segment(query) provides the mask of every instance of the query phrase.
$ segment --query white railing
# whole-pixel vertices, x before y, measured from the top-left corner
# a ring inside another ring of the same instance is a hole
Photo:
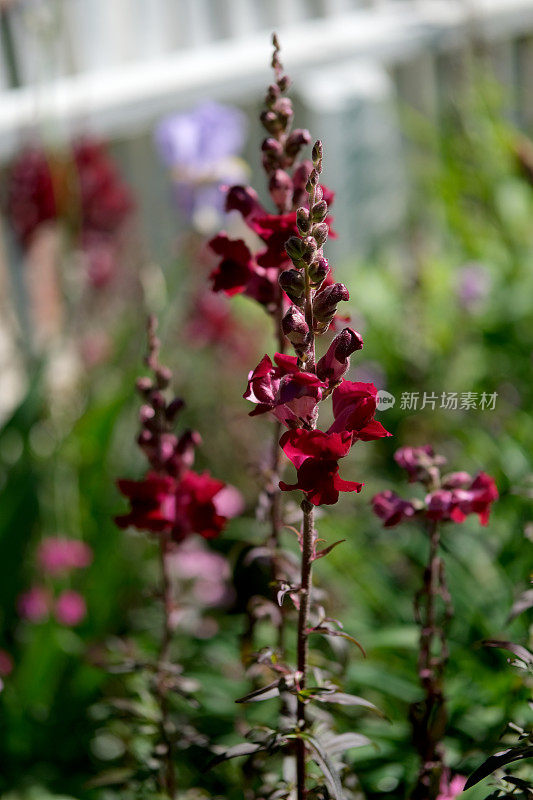
[[[300,125],[307,125],[328,144],[328,181],[339,190],[338,226],[346,249],[382,233],[380,226],[395,227],[403,213],[401,138],[396,112],[396,96],[430,114],[437,108],[450,77],[444,64],[459,51],[472,31],[484,37],[493,53],[496,73],[520,95],[520,115],[533,123],[533,93],[526,90],[533,81],[533,0],[49,0],[45,3],[27,3],[21,0],[10,7],[9,19],[22,86],[8,90],[5,69],[0,89],[0,159],[8,157],[20,144],[28,130],[37,128],[52,140],[67,136],[80,127],[126,142],[121,149],[129,177],[141,196],[150,195],[146,214],[155,217],[154,197],[160,197],[160,219],[164,218],[167,198],[148,134],[157,118],[208,97],[255,107],[268,79],[271,49],[269,31],[279,30],[287,70],[294,78],[294,92],[301,101]],[[164,237],[155,225],[154,249],[165,247]],[[149,180],[159,181],[158,187],[148,187]],[[254,150],[249,161],[258,161]],[[166,228],[174,235],[171,222]]]

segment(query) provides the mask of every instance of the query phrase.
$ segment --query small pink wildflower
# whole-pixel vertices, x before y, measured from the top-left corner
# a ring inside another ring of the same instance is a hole
[[[79,593],[73,590],[66,590],[59,595],[55,605],[55,614],[56,618],[60,624],[71,627],[77,625],[85,618],[87,611],[85,600]]]
[[[48,617],[50,608],[50,596],[48,592],[45,588],[38,586],[34,586],[26,592],[19,596],[17,603],[18,612],[20,616],[30,622],[35,623],[43,621]]]
[[[67,572],[72,569],[80,569],[88,567],[92,562],[93,556],[91,548],[85,543],[79,540],[59,537],[48,537],[42,541],[38,548],[37,559],[42,569],[47,573],[51,575],[56,575]]]

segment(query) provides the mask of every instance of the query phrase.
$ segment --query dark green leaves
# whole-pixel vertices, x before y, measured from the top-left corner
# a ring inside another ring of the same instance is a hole
[[[521,745],[505,750],[490,757],[469,777],[465,786],[465,790],[470,788],[498,769],[502,768],[511,763],[532,757],[533,755],[533,744]]]

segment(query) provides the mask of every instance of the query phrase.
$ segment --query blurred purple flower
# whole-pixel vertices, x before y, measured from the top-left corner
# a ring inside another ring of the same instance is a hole
[[[66,590],[59,595],[55,605],[55,614],[56,618],[62,625],[69,626],[76,626],[85,618],[87,611],[85,600],[78,592],[71,590]]]
[[[48,617],[50,606],[50,595],[46,589],[38,586],[34,586],[24,593],[20,595],[17,601],[17,608],[20,616],[30,622],[35,623],[41,622]]]
[[[171,171],[174,179],[176,203],[188,220],[204,230],[214,227],[218,223],[224,204],[223,184],[243,183],[247,174],[246,166],[237,156],[242,149],[246,136],[246,119],[244,114],[236,108],[206,101],[190,111],[166,117],[157,127],[154,136],[156,148],[162,161]]]
[[[468,311],[472,310],[482,302],[487,296],[491,287],[491,279],[489,271],[483,264],[474,262],[469,262],[462,267],[458,273],[458,281],[457,292],[459,301],[462,307]]]
[[[51,575],[55,575],[66,572],[72,569],[80,569],[85,568],[91,564],[93,556],[91,548],[85,543],[79,540],[59,537],[48,537],[43,540],[39,546],[37,554],[37,559],[39,564],[44,571]]]

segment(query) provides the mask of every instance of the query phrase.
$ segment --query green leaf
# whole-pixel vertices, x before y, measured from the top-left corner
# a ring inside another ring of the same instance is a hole
[[[320,702],[335,703],[348,706],[360,706],[368,708],[374,711],[379,715],[383,717],[385,716],[381,710],[377,708],[374,704],[362,697],[340,692],[330,692],[321,694],[315,698]]]
[[[485,646],[504,649],[507,650],[516,656],[526,664],[532,667],[533,663],[533,655],[527,648],[509,641],[497,640],[485,640],[483,643]]]
[[[353,637],[341,630],[333,630],[329,628],[321,627],[317,627],[308,630],[308,635],[315,633],[321,634],[327,636],[335,637],[339,637],[349,641],[353,643],[358,647],[365,658],[366,658],[366,653],[362,645]]]
[[[243,703],[256,702],[273,698],[279,696],[279,680],[257,690],[251,692],[235,701],[237,703]]]
[[[324,777],[330,788],[332,795],[335,800],[345,800],[343,790],[338,773],[336,771],[329,754],[321,741],[317,738],[305,733],[304,737],[312,751],[312,758],[321,770]]]
[[[357,748],[372,744],[371,740],[363,734],[351,733],[350,732],[332,736],[323,742],[324,746],[328,753],[332,756],[340,754],[352,748]]]
[[[465,790],[470,788],[495,771],[495,770],[517,761],[532,757],[533,755],[533,745],[527,745],[507,749],[490,757],[479,767],[472,774],[468,779],[465,785]]]
[[[238,757],[251,755],[262,750],[266,750],[267,748],[266,744],[261,744],[249,742],[243,742],[229,748],[212,759],[207,766],[207,770],[227,760]]]

